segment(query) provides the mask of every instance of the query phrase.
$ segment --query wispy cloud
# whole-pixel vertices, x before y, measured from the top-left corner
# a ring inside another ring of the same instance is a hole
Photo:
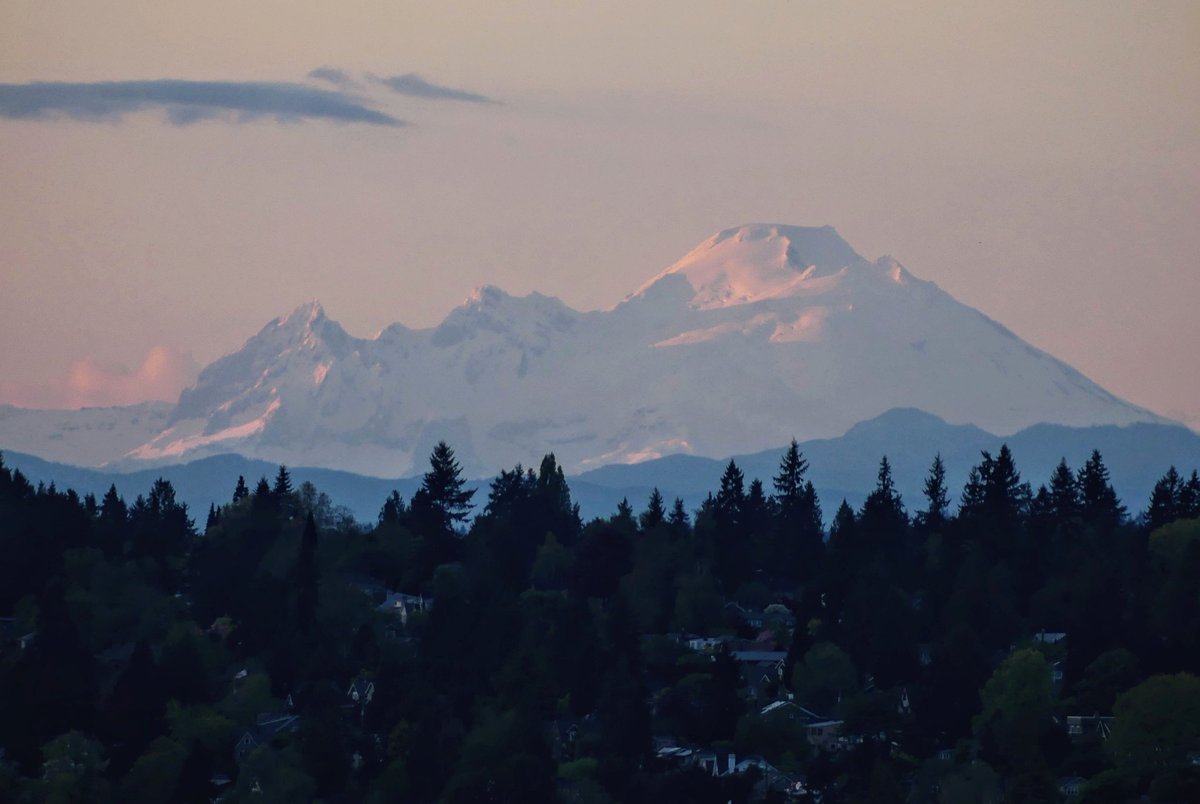
[[[437,85],[430,83],[415,73],[401,75],[389,77],[370,76],[372,79],[382,84],[395,92],[412,97],[434,100],[452,100],[476,103],[494,104],[498,102],[484,95]]]
[[[293,83],[153,80],[84,83],[40,82],[24,84],[0,84],[0,118],[34,119],[63,116],[78,120],[97,121],[117,119],[128,113],[156,109],[164,110],[171,125],[186,125],[213,118],[242,122],[268,117],[282,122],[315,119],[389,126],[405,125],[404,121],[370,107],[352,96]]]
[[[329,83],[340,88],[344,88],[357,85],[358,83],[353,77],[341,69],[326,65],[315,69],[308,73],[308,77],[314,79]]]

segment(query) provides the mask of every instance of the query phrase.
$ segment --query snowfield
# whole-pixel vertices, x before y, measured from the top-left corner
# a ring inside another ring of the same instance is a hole
[[[720,456],[776,447],[790,440],[834,436],[893,407],[909,407],[1004,434],[1041,422],[1075,426],[1166,420],[1120,399],[887,257],[866,262],[832,229],[749,224],[717,233],[610,310],[580,312],[540,293],[516,298],[493,286],[479,289],[437,327],[415,331],[396,323],[370,339],[351,337],[313,301],[268,324],[240,349],[208,366],[153,434],[108,456],[114,467],[131,468],[231,452],[272,461],[394,477],[420,471],[437,440],[450,442],[469,473],[485,475],[518,461],[531,465],[552,450],[569,471],[681,453]]]

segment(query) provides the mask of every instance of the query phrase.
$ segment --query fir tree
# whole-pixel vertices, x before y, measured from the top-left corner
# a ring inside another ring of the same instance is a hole
[[[101,502],[100,513],[101,521],[108,523],[115,527],[124,527],[128,517],[128,510],[124,501],[119,495],[114,484],[105,494]]]
[[[612,519],[613,522],[635,525],[636,521],[632,507],[628,501],[627,497],[623,497],[621,501],[618,505],[616,513]]]
[[[984,497],[983,480],[979,466],[973,466],[969,472],[968,477],[960,496],[959,513],[960,518],[969,518],[977,515],[982,512]],[[984,456],[991,459],[985,451]]]
[[[1059,523],[1067,523],[1079,515],[1079,491],[1075,476],[1063,457],[1050,478],[1049,497],[1052,510]]]
[[[381,525],[391,525],[398,524],[407,512],[407,508],[402,497],[397,490],[393,490],[384,503],[378,516],[378,520]]]
[[[830,530],[830,540],[832,544],[835,539],[844,540],[851,534],[854,529],[856,522],[855,514],[844,497],[835,515]]]
[[[1078,475],[1078,483],[1081,502],[1081,512],[1085,521],[1103,532],[1109,532],[1115,529],[1124,518],[1125,510],[1110,483],[1108,471],[1098,450],[1094,450]]]
[[[860,518],[876,520],[880,522],[895,523],[906,519],[901,498],[895,487],[889,462],[886,456],[882,456],[878,472],[876,488],[867,496]]]
[[[720,482],[720,487],[715,501],[717,514],[728,524],[733,524],[739,521],[745,502],[744,475],[731,458],[724,472]]]
[[[270,485],[265,477],[260,478],[256,486],[252,499],[252,504],[253,510],[261,514],[273,513],[278,511],[278,502],[276,497],[272,494]]]
[[[682,532],[686,533],[689,527],[690,521],[682,499],[676,496],[668,521],[672,528],[678,532]]]
[[[935,457],[923,486],[923,491],[926,501],[926,509],[918,515],[921,522],[933,530],[938,530],[945,524],[945,513],[949,506],[948,492],[945,480],[945,467],[939,452]]]
[[[232,500],[235,504],[250,495],[243,476],[239,475],[236,487],[234,491]]]
[[[1180,495],[1182,483],[1176,468],[1172,465],[1164,476],[1158,480],[1153,489],[1146,515],[1146,524],[1151,531],[1175,520],[1179,516],[1180,506]]]
[[[421,489],[427,496],[428,504],[441,514],[448,528],[455,523],[466,520],[473,506],[470,502],[475,493],[474,489],[464,489],[465,482],[462,476],[462,471],[452,449],[443,441],[439,441],[430,456],[430,469],[423,477]]]
[[[1194,469],[1187,482],[1182,484],[1179,493],[1178,512],[1179,518],[1200,518],[1200,476]]]
[[[649,530],[657,526],[665,521],[666,515],[665,507],[663,497],[656,486],[652,492],[649,499],[647,509],[640,515],[639,522],[642,530]]]
[[[292,494],[293,487],[289,471],[285,465],[280,465],[277,472],[272,491],[278,498]]]
[[[800,452],[797,441],[793,438],[781,461],[779,472],[773,479],[775,499],[781,510],[786,510],[791,507],[799,505],[803,494],[805,474],[808,468],[808,463]]]
[[[205,528],[206,532],[218,524],[219,520],[219,515],[214,503],[210,503],[210,508],[207,516]]]

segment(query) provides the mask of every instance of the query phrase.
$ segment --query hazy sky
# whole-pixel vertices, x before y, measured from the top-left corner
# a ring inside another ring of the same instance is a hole
[[[886,253],[1134,403],[1200,424],[1200,3],[921,3],[769,2],[496,3],[314,2],[93,3],[5,0],[0,13],[0,401],[32,406],[109,404],[174,395],[200,365],[236,348],[270,319],[314,297],[354,335],[371,335],[387,323],[432,326],[479,284],[551,294],[582,310],[611,306],[717,229],[754,221],[833,226],[870,260]]]

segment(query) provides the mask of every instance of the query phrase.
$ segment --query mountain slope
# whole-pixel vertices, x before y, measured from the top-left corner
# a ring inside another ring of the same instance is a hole
[[[236,352],[209,365],[172,411],[167,427],[112,463],[118,469],[175,462],[228,452],[294,465],[322,466],[393,477],[417,471],[438,439],[450,441],[469,473],[486,474],[519,461],[529,465],[551,450],[570,471],[673,454],[726,455],[770,448],[788,440],[838,436],[854,424],[895,407],[919,407],[948,421],[1005,433],[1040,422],[1082,426],[1163,420],[1113,396],[1075,371],[887,258],[868,263],[829,228],[751,225],[718,232],[611,310],[581,313],[540,294],[515,298],[492,286],[480,289],[436,327],[417,331],[393,324],[371,340],[351,337],[314,302],[270,323]]]

